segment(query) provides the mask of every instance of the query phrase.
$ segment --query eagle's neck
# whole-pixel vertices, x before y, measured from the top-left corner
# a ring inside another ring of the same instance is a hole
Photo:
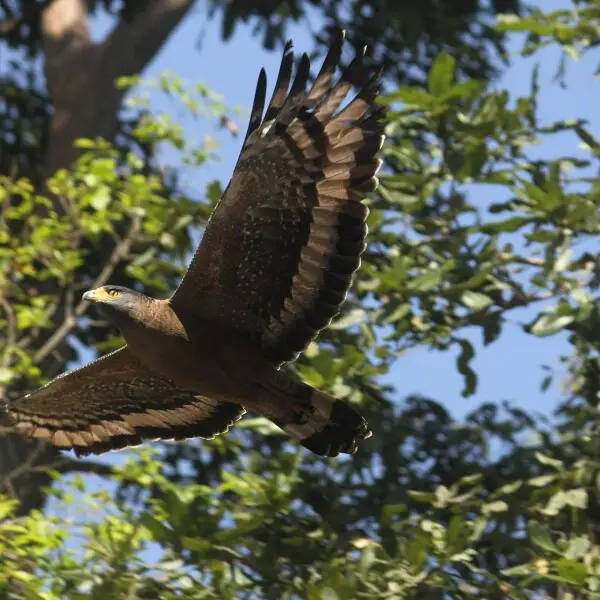
[[[120,329],[126,339],[133,334],[137,334],[140,338],[144,333],[157,332],[164,335],[183,337],[187,337],[184,327],[176,314],[172,309],[168,300],[160,300],[149,298],[144,302],[139,304],[135,311],[124,316],[120,323],[115,323]]]

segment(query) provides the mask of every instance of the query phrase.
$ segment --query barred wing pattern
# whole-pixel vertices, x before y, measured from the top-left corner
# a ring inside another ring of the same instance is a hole
[[[239,405],[201,396],[175,387],[167,380],[156,376],[142,366],[126,346],[80,368],[61,375],[34,392],[5,407],[0,406],[0,425],[8,427],[14,426],[20,434],[47,441],[62,449],[74,449],[77,455],[95,454],[139,444],[146,439],[180,440],[192,437],[211,438],[228,430],[246,411]]]
[[[266,76],[263,69],[260,73],[247,134],[230,183],[209,221],[201,243],[186,275],[171,300],[173,308],[204,314],[208,299],[222,301],[224,315],[231,320],[231,327],[243,328],[243,312],[252,316],[254,331],[266,356],[277,364],[293,360],[340,310],[365,247],[367,207],[360,201],[378,185],[376,174],[382,162],[376,157],[383,143],[381,118],[384,110],[374,105],[380,86],[380,71],[370,77],[362,63],[364,52],[357,55],[334,85],[333,78],[340,59],[344,37],[343,31],[331,48],[312,86],[306,91],[311,62],[306,54],[302,56],[289,92],[293,61],[290,43],[286,46],[273,95],[263,117],[266,92]],[[341,110],[337,111],[353,86],[360,88],[357,96]]]

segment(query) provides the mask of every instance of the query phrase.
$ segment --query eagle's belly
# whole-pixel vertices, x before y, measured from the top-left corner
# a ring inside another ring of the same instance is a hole
[[[203,332],[196,327],[196,337],[190,339],[177,335],[166,335],[155,330],[146,329],[126,338],[130,348],[147,368],[171,381],[178,387],[207,395],[227,396],[238,399],[249,398],[260,381],[274,368],[249,341],[244,338],[207,328]]]

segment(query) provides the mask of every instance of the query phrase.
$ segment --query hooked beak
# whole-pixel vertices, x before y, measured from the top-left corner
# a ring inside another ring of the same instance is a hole
[[[95,290],[88,290],[83,294],[82,299],[82,300],[90,302],[93,302],[97,301],[97,296],[96,298]]]

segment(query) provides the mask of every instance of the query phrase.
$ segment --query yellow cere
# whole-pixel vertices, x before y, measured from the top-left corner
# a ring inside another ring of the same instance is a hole
[[[116,290],[108,290],[101,288],[99,288],[91,291],[93,295],[90,299],[92,301],[103,301],[112,300],[119,296],[120,292]]]

